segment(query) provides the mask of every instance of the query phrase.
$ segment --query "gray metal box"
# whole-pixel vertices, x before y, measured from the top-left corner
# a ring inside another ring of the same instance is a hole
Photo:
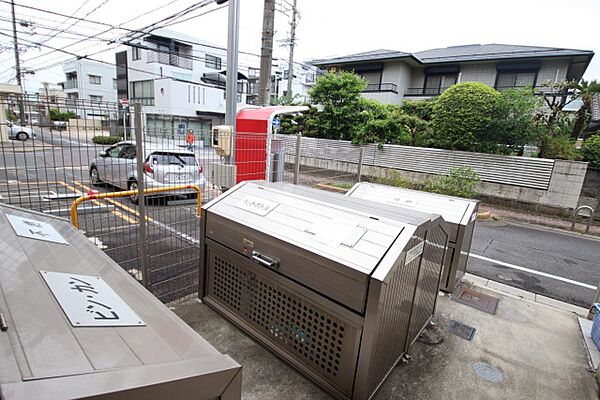
[[[402,214],[395,208],[308,188],[282,183],[242,182],[218,198],[205,205],[202,216],[200,292],[207,303],[336,397],[342,399],[369,399],[427,324],[434,313],[447,238],[441,217],[413,211]]]
[[[0,267],[0,308],[9,329],[0,333],[0,396],[3,400],[48,399],[239,399],[241,395],[241,366],[228,356],[220,353],[182,321],[83,235],[65,220],[0,204],[0,255],[3,261]]]
[[[347,196],[381,203],[398,207],[405,209],[438,214],[443,217],[448,226],[449,238],[449,248],[444,261],[444,271],[441,284],[441,289],[447,292],[452,292],[465,273],[479,204],[478,200],[468,199],[412,190],[390,186],[362,182],[356,184],[347,192]]]

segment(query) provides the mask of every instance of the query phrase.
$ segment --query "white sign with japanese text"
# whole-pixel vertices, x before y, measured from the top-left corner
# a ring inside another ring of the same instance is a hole
[[[6,214],[6,216],[18,236],[41,240],[61,244],[69,244],[56,230],[51,224],[37,220],[31,219],[9,214]]]
[[[144,326],[145,324],[139,317],[107,283],[101,277],[56,272],[40,271],[43,278],[66,315],[70,322],[75,327],[116,326]]]
[[[236,204],[236,207],[240,208],[253,213],[261,216],[265,216],[275,208],[279,205],[279,203],[253,196],[247,196]]]

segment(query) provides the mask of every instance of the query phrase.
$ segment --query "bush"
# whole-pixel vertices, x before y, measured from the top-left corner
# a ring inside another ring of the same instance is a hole
[[[123,140],[123,136],[95,136],[92,138],[92,142],[96,144],[105,145],[112,145],[117,143]]]
[[[477,187],[480,181],[478,173],[468,166],[463,166],[461,167],[453,168],[447,176],[440,176],[427,181],[423,190],[435,193],[466,198],[473,198],[477,197],[478,193]]]
[[[389,170],[389,173],[384,177],[376,178],[376,183],[390,186],[394,186],[404,188],[416,190],[421,190],[424,185],[414,182],[410,181],[404,177],[401,173],[393,170]]]
[[[582,149],[582,154],[585,161],[589,162],[591,166],[600,167],[600,132],[597,132],[586,140]]]
[[[485,151],[496,146],[494,138],[489,136],[488,131],[494,115],[496,100],[499,95],[494,89],[482,83],[474,82],[467,82],[453,85],[439,97],[433,106],[432,133],[433,145],[439,148],[472,151]]]
[[[575,141],[571,139],[568,134],[561,134],[561,135],[549,137],[544,138],[542,145],[544,150],[543,157],[545,158],[558,159],[573,160],[577,155],[577,150],[575,147]]]

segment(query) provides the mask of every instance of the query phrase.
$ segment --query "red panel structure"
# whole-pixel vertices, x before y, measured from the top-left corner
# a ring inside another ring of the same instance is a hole
[[[236,125],[235,148],[235,160],[237,168],[237,172],[236,183],[248,180],[261,180],[266,179],[268,144],[267,138],[271,131],[273,118],[277,115],[300,112],[308,109],[308,107],[300,106],[274,106],[270,107],[258,107],[244,108],[237,113]]]

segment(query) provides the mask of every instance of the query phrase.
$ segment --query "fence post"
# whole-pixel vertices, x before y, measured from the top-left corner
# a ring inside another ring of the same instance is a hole
[[[138,218],[139,236],[138,247],[139,256],[138,258],[142,273],[142,283],[145,287],[149,287],[149,275],[146,222],[146,213],[144,187],[144,178],[143,165],[144,159],[143,154],[143,138],[141,114],[141,103],[134,103],[136,159],[138,194]]]
[[[294,181],[293,183],[297,185],[299,182],[300,167],[301,147],[301,138],[302,138],[300,134],[299,133],[296,137],[295,161],[294,177]]]
[[[357,173],[358,177],[358,182],[361,182],[361,179],[363,166],[364,148],[361,146],[359,149],[359,154],[358,169]]]

